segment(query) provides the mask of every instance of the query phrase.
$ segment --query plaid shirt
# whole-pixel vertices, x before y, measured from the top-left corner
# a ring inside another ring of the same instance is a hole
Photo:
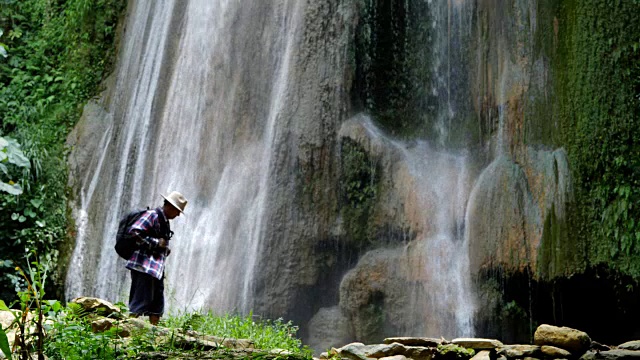
[[[158,279],[162,279],[167,253],[166,249],[159,248],[160,238],[153,237],[161,233],[160,221],[159,217],[161,216],[167,221],[161,207],[152,210],[148,210],[128,229],[128,234],[136,236],[136,240],[142,247],[134,252],[126,264],[126,268],[148,274]],[[169,245],[169,241],[167,239],[167,249]]]

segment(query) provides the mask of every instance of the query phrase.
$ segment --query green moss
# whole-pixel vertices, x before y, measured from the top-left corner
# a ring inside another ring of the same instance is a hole
[[[544,221],[542,237],[538,253],[537,266],[537,275],[540,280],[550,280],[558,277],[567,276],[573,273],[585,270],[585,250],[576,237],[569,237],[567,223],[558,219],[555,208],[555,204],[553,204]]]
[[[569,1],[557,9],[559,17],[558,50],[554,60],[555,87],[557,96],[558,114],[563,142],[567,146],[569,158],[576,185],[576,207],[570,220],[573,232],[579,238],[591,264],[608,263],[613,267],[640,277],[640,247],[635,245],[640,239],[640,226],[636,220],[640,218],[640,208],[635,206],[640,200],[640,108],[638,80],[640,76],[640,1],[617,1],[591,0],[587,1]]]
[[[468,359],[472,357],[475,353],[474,349],[469,349],[459,346],[455,344],[439,344],[437,347],[437,353],[436,358],[439,359],[453,360],[464,359]]]
[[[371,114],[386,131],[396,136],[416,138],[423,136],[429,127],[425,126],[428,119],[434,118],[438,99],[426,89],[431,77],[430,67],[433,38],[428,4],[419,2],[409,2],[394,0],[366,0],[364,4],[361,17],[356,34],[356,51],[355,55],[356,71],[355,93],[357,97],[354,102]]]
[[[347,235],[353,241],[363,246],[370,242],[372,237],[370,223],[379,189],[379,165],[371,158],[363,147],[349,138],[343,138],[341,145],[340,205],[340,210]]]

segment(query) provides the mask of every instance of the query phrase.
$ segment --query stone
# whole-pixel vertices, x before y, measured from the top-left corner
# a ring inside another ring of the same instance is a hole
[[[456,338],[450,342],[459,346],[476,350],[489,350],[504,346],[503,345],[502,342],[494,339],[474,338]]]
[[[292,354],[290,351],[283,349],[276,348],[271,350],[270,349],[269,353],[286,357],[291,356]]]
[[[540,351],[545,355],[552,358],[556,359],[561,358],[568,358],[572,357],[572,355],[569,351],[554,346],[548,345],[544,345],[540,347]]]
[[[372,359],[374,358],[367,357],[365,353],[366,349],[366,345],[359,343],[353,343],[346,345],[339,349],[339,356],[343,358],[354,360],[365,360]]]
[[[539,345],[549,345],[558,347],[569,351],[576,356],[582,354],[590,348],[591,340],[589,336],[584,332],[567,327],[560,327],[544,324],[538,327],[534,335],[534,344]]]
[[[598,342],[592,340],[591,343],[590,350],[607,351],[612,349],[610,346],[602,344]],[[632,350],[637,350],[635,349],[629,349]]]
[[[640,351],[631,350],[623,349],[612,349],[614,350],[602,351],[596,351],[590,350],[583,354],[580,358],[580,360],[629,360],[640,359]]]
[[[120,309],[116,307],[111,303],[105,300],[97,298],[91,297],[79,297],[72,300],[71,302],[81,305],[83,308],[85,310],[92,313],[96,313],[102,316],[112,316],[119,317],[122,315]]]
[[[473,356],[470,360],[491,360],[490,355],[491,352],[488,350],[481,350]]]
[[[255,342],[250,339],[244,339],[226,338],[209,335],[202,334],[194,331],[187,331],[186,335],[205,340],[211,343],[215,343],[220,344],[226,348],[231,349],[255,349]]]
[[[385,338],[383,342],[386,344],[390,344],[395,342],[407,346],[436,347],[446,341],[442,338],[438,339],[437,338],[421,337],[391,337],[389,338]]]
[[[12,324],[15,319],[14,313],[11,311],[0,311],[0,324],[3,328],[7,328]]]
[[[403,355],[395,355],[393,356],[392,356],[380,358],[380,360],[407,360],[407,357]]]
[[[376,358],[389,357],[404,354],[406,350],[402,344],[396,343],[390,344],[382,344],[366,346],[364,352],[367,357]]]
[[[618,349],[633,350],[640,350],[640,340],[632,340],[634,341],[629,341],[624,343],[617,346]]]
[[[100,333],[108,330],[112,328],[115,324],[116,320],[115,319],[103,318],[99,318],[101,319],[93,320],[91,324],[92,332],[96,333]]]
[[[518,344],[514,345],[505,345],[497,350],[497,354],[506,356],[508,358],[514,358],[533,357],[537,357],[540,353],[540,347],[536,345]]]
[[[91,324],[92,332],[97,333],[101,333],[111,329],[115,326],[118,330],[117,331],[118,336],[123,337],[129,337],[131,334],[131,325],[124,323],[122,323],[117,320],[109,318],[99,318],[101,319],[94,320]]]
[[[436,347],[432,347],[410,346],[406,346],[404,355],[414,360],[429,360],[433,359],[436,352],[437,352]]]
[[[309,334],[307,344],[310,348],[320,350],[325,350],[336,344],[346,344],[351,338],[348,318],[342,312],[338,306],[327,308],[321,308],[310,320],[308,324]]]
[[[195,337],[177,333],[175,333],[172,340],[174,346],[182,349],[187,350],[197,349],[203,351],[214,350],[220,347],[219,343],[200,338]]]

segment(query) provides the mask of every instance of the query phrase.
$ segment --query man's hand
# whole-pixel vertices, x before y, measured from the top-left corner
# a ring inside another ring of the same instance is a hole
[[[161,248],[166,248],[167,246],[167,240],[163,238],[160,238],[158,245]]]

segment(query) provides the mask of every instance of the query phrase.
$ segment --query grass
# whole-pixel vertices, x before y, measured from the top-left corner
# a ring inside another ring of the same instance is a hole
[[[53,317],[53,322],[49,325],[47,341],[45,345],[45,354],[52,360],[63,359],[67,360],[86,359],[128,359],[137,358],[144,353],[161,353],[174,354],[186,351],[173,347],[172,342],[161,342],[155,329],[134,331],[126,341],[118,335],[119,328],[113,328],[101,333],[92,333],[90,317],[78,313],[77,309],[67,307]],[[176,332],[195,331],[201,334],[223,338],[250,339],[254,341],[256,349],[266,352],[277,349],[288,351],[300,358],[311,359],[313,352],[296,337],[297,327],[283,319],[271,320],[258,318],[251,313],[247,315],[228,315],[217,316],[211,313],[192,312],[164,318],[159,325]]]

